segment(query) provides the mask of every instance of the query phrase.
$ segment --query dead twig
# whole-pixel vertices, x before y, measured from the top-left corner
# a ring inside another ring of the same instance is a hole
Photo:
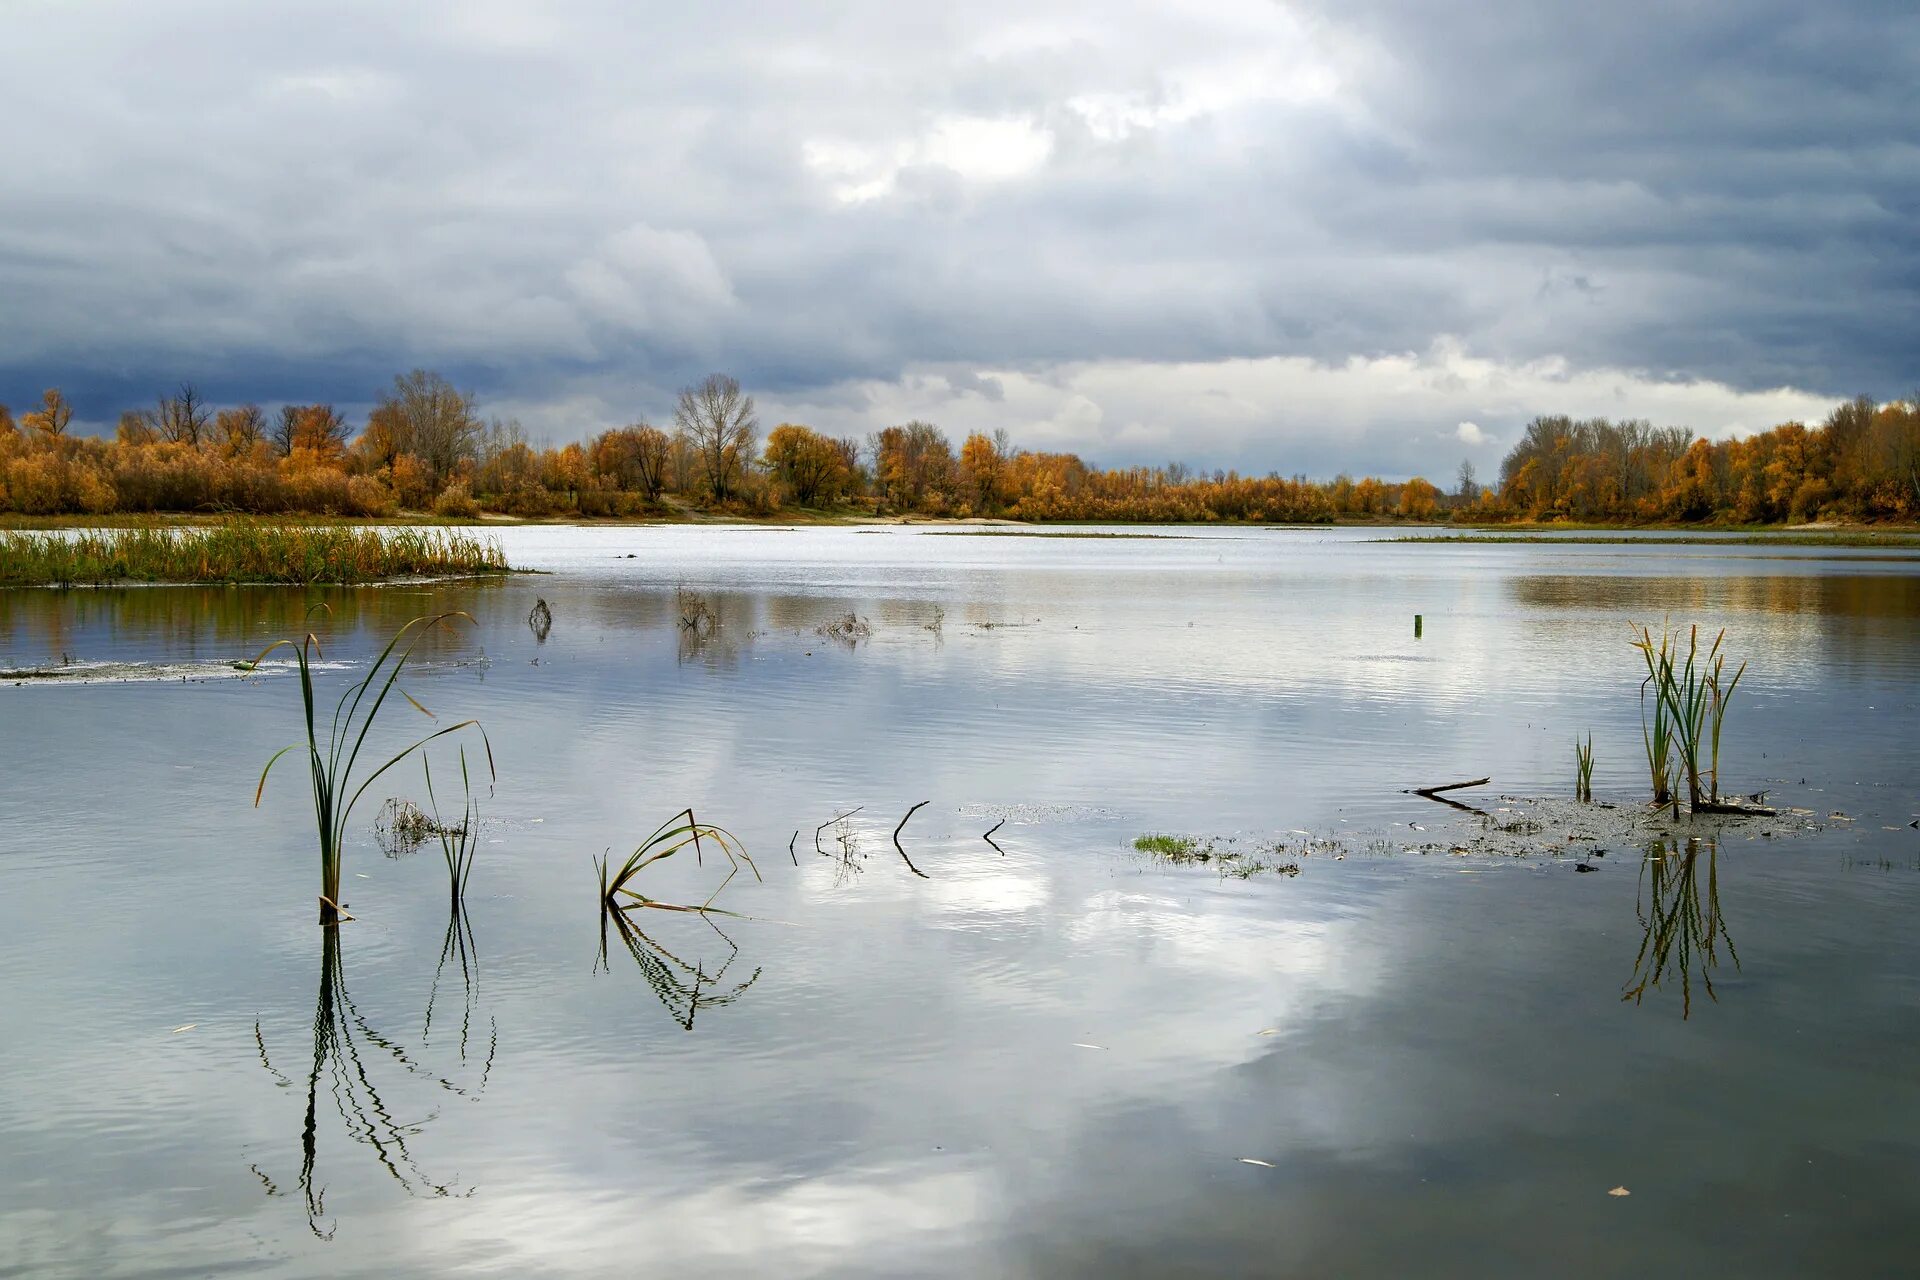
[[[996,822],[993,827],[984,833],[982,838],[1002,856],[1005,856],[1005,851],[992,838],[994,833],[1004,826],[1007,819],[1003,817],[1000,821]]]
[[[820,846],[819,837],[827,828],[852,816],[863,810],[864,806],[860,806],[845,813],[838,815],[827,822],[816,828],[815,839],[816,852],[821,856],[830,856]]]
[[[909,870],[922,878],[930,878],[927,874],[919,870],[912,862],[898,839],[900,833],[915,812],[931,801],[921,801],[912,806],[903,817],[893,833],[893,842],[897,850],[901,855]]]

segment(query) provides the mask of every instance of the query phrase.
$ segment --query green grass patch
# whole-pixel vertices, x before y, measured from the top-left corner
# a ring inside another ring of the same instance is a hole
[[[362,527],[234,521],[210,526],[184,528],[146,527],[81,531],[73,534],[0,532],[0,586],[69,586],[133,582],[240,584],[358,583],[410,577],[446,577],[511,571],[498,541],[451,529]]]
[[[1155,833],[1141,835],[1134,840],[1133,847],[1138,851],[1178,862],[1203,860],[1204,854],[1199,842],[1191,837]]]

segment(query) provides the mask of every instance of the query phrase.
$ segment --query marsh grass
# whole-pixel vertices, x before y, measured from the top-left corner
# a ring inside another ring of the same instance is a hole
[[[714,909],[712,904],[736,875],[743,861],[758,881],[762,877],[738,837],[720,827],[699,822],[690,807],[664,822],[615,871],[607,858],[598,862],[602,904],[615,911],[636,907],[702,913]],[[642,872],[690,846],[695,850],[697,860],[703,861],[704,842],[714,845],[728,861],[730,870],[701,906],[696,907],[668,904],[652,899],[633,886]]]
[[[341,860],[348,821],[353,809],[376,779],[433,741],[472,728],[485,746],[489,776],[495,773],[490,743],[478,719],[467,719],[425,735],[364,774],[355,774],[366,740],[389,696],[397,689],[406,702],[431,719],[433,714],[397,685],[403,670],[423,636],[455,619],[474,620],[462,611],[412,619],[401,627],[362,678],[342,692],[322,738],[311,659],[321,655],[319,639],[310,631],[301,642],[283,638],[266,647],[252,662],[255,666],[280,647],[292,649],[297,659],[307,741],[284,746],[267,761],[258,782],[254,804],[259,807],[270,771],[283,756],[306,747],[322,871],[320,924],[331,925],[343,914],[340,903]]]
[[[1301,869],[1297,860],[1274,861],[1286,852],[1283,843],[1260,844],[1249,850],[1238,846],[1238,837],[1202,841],[1194,837],[1155,833],[1138,836],[1133,843],[1134,850],[1177,866],[1213,866],[1223,879],[1248,880],[1259,874],[1298,875]]]
[[[1594,767],[1594,753],[1590,731],[1583,746],[1579,739],[1575,739],[1576,773],[1576,799],[1581,802],[1592,802],[1592,778]]]
[[[1633,645],[1644,656],[1649,676],[1642,682],[1640,692],[1643,739],[1650,773],[1653,805],[1662,808],[1672,801],[1672,762],[1673,732],[1663,685],[1663,673],[1672,671],[1672,635],[1664,628],[1656,651],[1650,629],[1643,627]],[[1650,689],[1653,693],[1650,720],[1648,698]]]
[[[1698,625],[1688,628],[1684,660],[1678,635],[1664,628],[1657,645],[1649,628],[1641,626],[1632,645],[1641,652],[1649,673],[1643,692],[1651,685],[1656,698],[1656,716],[1663,708],[1686,780],[1691,808],[1719,804],[1718,767],[1722,732],[1727,709],[1747,666],[1743,662],[1730,679],[1726,676],[1725,631],[1721,630],[1702,652]],[[1657,777],[1655,804],[1663,803]],[[1649,736],[1650,761],[1654,750]]]
[[[426,528],[389,529],[233,520],[206,527],[143,527],[61,533],[0,533],[0,586],[71,586],[129,582],[213,583],[357,583],[407,577],[443,577],[510,572],[510,567],[498,542],[455,530]]]
[[[460,777],[463,789],[463,806],[461,820],[457,825],[450,825],[440,816],[432,780],[429,756],[422,751],[423,772],[431,812],[430,825],[440,844],[449,878],[450,899],[453,909],[458,913],[472,871],[481,828],[479,801],[474,798],[464,746],[459,753]]]
[[[1192,837],[1158,833],[1150,833],[1136,837],[1133,843],[1134,850],[1178,863],[1206,860],[1209,855],[1203,851],[1198,840]]]

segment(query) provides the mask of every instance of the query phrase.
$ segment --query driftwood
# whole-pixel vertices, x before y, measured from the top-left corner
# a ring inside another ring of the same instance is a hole
[[[1698,814],[1712,814],[1736,816],[1761,816],[1770,817],[1777,816],[1776,810],[1758,805],[1704,801],[1691,805],[1691,812]]]
[[[1491,782],[1490,776],[1478,779],[1448,783],[1427,787],[1406,789],[1404,793],[1413,794],[1468,812],[1483,816],[1487,816],[1484,810],[1454,800],[1441,793],[1485,785]]]
[[[899,835],[913,814],[920,808],[926,806],[931,801],[921,801],[909,809],[893,832],[893,843],[905,862],[909,870],[922,878],[931,878],[915,866],[899,841]]]
[[[1411,789],[1411,793],[1428,798],[1436,798],[1439,793],[1486,785],[1491,782],[1491,777],[1483,777],[1479,779],[1449,783],[1427,787]]]

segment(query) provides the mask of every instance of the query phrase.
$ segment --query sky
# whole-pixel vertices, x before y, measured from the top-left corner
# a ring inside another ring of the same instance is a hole
[[[20,409],[57,383],[94,430],[188,379],[215,403],[327,400],[360,413],[398,371],[436,368],[538,439],[560,444],[627,421],[668,421],[676,389],[714,370],[734,374],[758,399],[762,417],[856,437],[912,417],[1116,465],[1169,460],[1255,471],[1448,476],[1463,458],[1487,472],[1536,413],[1641,417],[1718,436],[1826,414],[1840,397],[1912,395],[1920,367],[1920,6],[1876,0],[1433,4],[1420,0],[1138,0],[665,4],[586,0],[414,4],[352,0],[0,0],[0,401]]]

